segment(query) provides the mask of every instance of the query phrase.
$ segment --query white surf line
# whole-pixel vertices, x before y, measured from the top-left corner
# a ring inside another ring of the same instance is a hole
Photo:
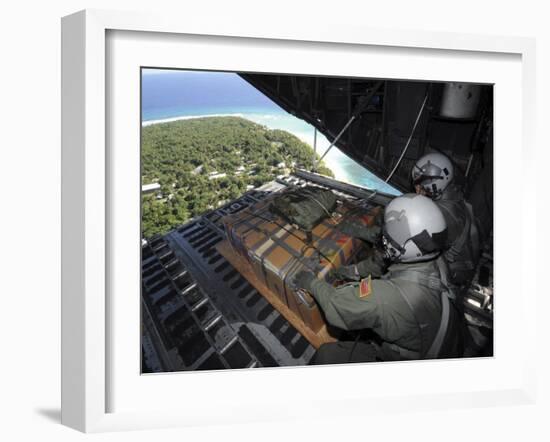
[[[181,116],[173,117],[162,119],[154,120],[142,121],[142,125],[143,127],[152,125],[184,120],[214,117],[226,117],[230,116],[246,118],[245,114],[239,113],[233,113],[231,114],[217,114],[197,115]]]

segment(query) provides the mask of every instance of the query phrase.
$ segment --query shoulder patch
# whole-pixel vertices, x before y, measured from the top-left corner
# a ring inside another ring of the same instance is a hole
[[[359,285],[359,297],[362,298],[369,296],[371,294],[372,290],[371,276],[370,275],[366,278],[362,279]]]

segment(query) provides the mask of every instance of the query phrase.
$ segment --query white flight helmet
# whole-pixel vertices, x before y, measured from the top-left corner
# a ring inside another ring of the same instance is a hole
[[[425,196],[411,193],[403,195],[394,199],[386,206],[384,214],[383,240],[387,257],[393,261],[402,262],[412,262],[429,260],[437,256],[445,246],[447,231],[447,226],[441,210],[431,199]]]
[[[413,167],[412,172],[412,178],[414,186],[420,185],[427,195],[433,198],[438,198],[453,179],[454,173],[454,168],[449,158],[441,153],[434,152],[425,155],[418,160]]]

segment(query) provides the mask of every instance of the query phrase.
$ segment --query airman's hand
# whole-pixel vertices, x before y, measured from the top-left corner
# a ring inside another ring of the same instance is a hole
[[[311,291],[311,284],[316,278],[314,274],[310,271],[306,271],[302,270],[296,274],[293,280],[293,285],[297,288],[301,288],[309,292]]]
[[[358,281],[361,279],[356,265],[351,265],[349,266],[342,266],[336,269],[332,269],[329,275],[331,278],[339,280],[345,280]]]

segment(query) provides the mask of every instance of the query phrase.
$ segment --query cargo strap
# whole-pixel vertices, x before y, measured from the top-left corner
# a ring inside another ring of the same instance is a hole
[[[267,274],[266,255],[267,257],[276,246],[281,247],[291,255],[293,259],[288,260],[283,267],[279,269],[271,268],[271,270],[281,278],[284,286],[288,284],[288,277],[294,272],[290,271],[298,264],[309,269],[315,273],[317,273],[312,258],[307,258],[303,256],[303,248],[300,253],[289,247],[284,240],[286,235],[280,238],[262,229],[257,225],[253,224],[248,220],[244,220],[240,223],[264,235],[267,239],[272,241],[273,245],[269,247],[263,252],[261,254],[257,255],[260,261],[264,280],[267,284],[268,279]],[[286,289],[283,290],[286,300],[286,304],[289,305],[288,296]]]
[[[289,253],[292,256],[306,267],[310,268],[312,271],[316,270],[309,265],[312,260],[311,258],[306,258],[300,253],[296,251],[290,247],[282,239],[275,236],[257,226],[250,224],[248,221],[244,221],[243,224],[248,226],[264,235],[269,239]],[[259,257],[263,260],[263,256]]]
[[[306,246],[305,248],[311,248],[314,250],[329,263],[334,265],[332,259],[326,255],[322,248],[331,247],[331,253],[333,244],[337,240],[333,239],[336,230],[330,231],[331,227],[330,225],[323,223],[319,224],[325,227],[325,232],[329,230],[329,237],[322,237],[311,234],[310,242],[306,239],[300,237],[286,227],[281,225],[275,220],[267,218],[257,213],[247,212],[252,216],[276,225],[301,241]],[[250,230],[255,230],[263,234],[267,240],[263,240],[253,245],[253,248],[257,248],[263,242],[273,240],[273,234],[259,228],[260,223],[253,224],[247,220],[240,220],[240,224],[250,227],[246,232]],[[333,250],[338,252],[342,261],[344,260],[343,250],[335,248],[337,249]],[[303,252],[304,248],[302,248],[301,252]]]
[[[408,306],[411,311],[419,329],[421,342],[421,349],[419,353],[408,350],[394,344],[388,343],[388,345],[403,356],[409,359],[413,359],[419,356],[424,359],[430,359],[437,358],[441,350],[449,324],[451,306],[449,299],[454,299],[454,293],[447,279],[447,270],[444,265],[443,258],[439,257],[436,261],[440,277],[439,279],[418,271],[410,270],[391,272],[383,277],[389,284],[396,288]],[[419,320],[417,310],[413,307],[413,303],[410,298],[400,286],[392,281],[389,277],[395,277],[417,283],[422,283],[433,289],[439,289],[440,293],[441,307],[441,317],[438,329],[428,350],[424,352],[426,338],[425,333],[426,323],[422,324]]]
[[[262,229],[257,225],[253,224],[247,220],[243,220],[241,224],[254,230],[264,235],[267,239],[272,241],[273,245],[269,246],[261,253],[257,255],[261,263],[261,267],[266,285],[268,280],[266,271],[267,267],[266,258],[275,247],[281,247],[291,255],[294,259],[290,259],[279,269],[271,268],[271,271],[278,275],[281,279],[283,283],[283,290],[287,305],[289,305],[288,295],[286,287],[290,285],[289,277],[295,274],[296,268],[300,266],[307,268],[317,275],[317,270],[315,267],[315,259],[312,257],[306,258],[304,255],[304,249],[311,246],[305,244],[300,251],[296,251],[287,244],[284,239],[291,234],[286,230],[281,238],[276,235]],[[304,293],[300,293],[300,291],[295,292],[298,301],[310,309],[316,304],[312,297],[309,302]],[[306,321],[299,309],[298,314],[305,323]]]

